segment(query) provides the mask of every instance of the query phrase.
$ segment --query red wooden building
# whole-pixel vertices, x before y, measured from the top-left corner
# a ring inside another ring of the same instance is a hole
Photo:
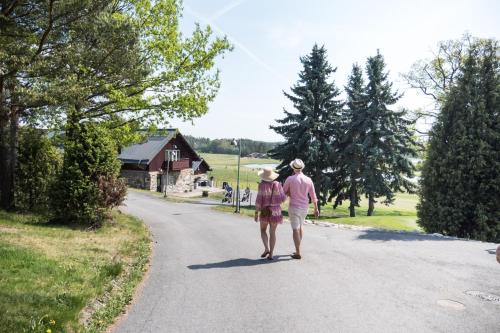
[[[118,158],[122,163],[121,176],[126,178],[129,186],[154,191],[165,191],[166,186],[170,190],[181,190],[194,184],[197,179],[201,178],[206,172],[211,170],[209,166],[194,150],[188,143],[177,129],[168,129],[166,135],[159,136],[150,136],[145,142],[129,146],[123,149]]]

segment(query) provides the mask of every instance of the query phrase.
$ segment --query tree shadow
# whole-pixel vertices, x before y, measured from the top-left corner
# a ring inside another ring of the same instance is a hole
[[[247,267],[261,265],[265,265],[280,262],[292,260],[291,256],[285,255],[278,255],[274,256],[274,260],[268,260],[264,258],[257,259],[241,258],[233,259],[220,262],[192,265],[186,266],[192,270],[205,269],[220,268],[243,267]],[[281,259],[284,257],[288,257],[289,258]]]
[[[461,240],[456,238],[438,235],[420,233],[416,232],[404,232],[377,230],[365,230],[356,238],[360,240],[382,241],[380,242],[393,241],[450,241]]]

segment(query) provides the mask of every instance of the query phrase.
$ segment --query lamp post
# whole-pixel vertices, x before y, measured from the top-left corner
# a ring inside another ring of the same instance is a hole
[[[237,181],[236,200],[236,206],[235,213],[240,213],[240,167],[241,147],[241,139],[236,140],[234,138],[231,145],[238,146],[238,162],[237,177]]]

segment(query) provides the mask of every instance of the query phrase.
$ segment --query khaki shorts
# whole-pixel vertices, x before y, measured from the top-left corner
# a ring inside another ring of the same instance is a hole
[[[303,224],[306,217],[308,213],[308,208],[303,208],[289,207],[288,213],[290,222],[293,230],[294,229],[295,230],[300,228]]]

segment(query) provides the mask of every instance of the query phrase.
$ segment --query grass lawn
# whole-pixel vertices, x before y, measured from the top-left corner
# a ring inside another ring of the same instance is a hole
[[[236,189],[237,179],[237,163],[238,159],[237,155],[213,154],[203,153],[201,155],[211,167],[214,171],[209,172],[209,176],[213,176],[216,183],[217,187],[222,187],[222,182],[226,181],[229,182],[233,189]],[[256,168],[252,169],[244,166],[246,165],[255,164],[278,164],[279,161],[271,159],[262,159],[242,157],[240,161],[240,185],[243,190],[247,185],[252,189],[256,190],[259,179],[257,175],[258,169]]]
[[[49,329],[53,332],[103,332],[131,299],[135,289],[147,268],[150,251],[150,235],[143,223],[132,217],[118,212],[114,213],[114,223],[108,224],[96,231],[90,231],[41,223],[36,216],[0,212],[0,332],[45,332]]]
[[[360,206],[356,210],[356,217],[349,217],[348,206],[349,202],[345,202],[334,210],[331,204],[322,207],[320,220],[324,222],[371,227],[391,230],[412,231],[421,231],[416,222],[416,205],[418,198],[416,195],[400,193],[396,195],[395,205],[387,206],[377,203],[375,209],[373,216],[366,216],[367,208],[367,204],[366,199],[362,201]],[[241,213],[253,217],[254,213],[254,207],[245,206],[241,206]],[[228,205],[222,206],[213,207],[216,210],[226,212],[234,212],[234,208]],[[288,201],[282,205],[286,217],[288,208]],[[311,204],[310,212],[314,211]],[[314,218],[311,214],[308,219]]]
[[[356,210],[356,217],[350,219],[348,209],[349,202],[347,200],[334,211],[331,204],[322,207],[322,221],[333,222],[343,224],[356,225],[386,229],[410,231],[421,231],[416,222],[416,206],[418,199],[417,195],[402,193],[398,193],[393,205],[388,206],[378,203],[376,205],[374,216],[366,217],[367,207],[367,199],[363,198],[360,205]],[[209,175],[214,176],[217,187],[221,187],[222,181],[228,181],[233,188],[236,189],[237,169],[237,155],[211,154],[202,154],[213,170]],[[245,165],[254,164],[278,164],[279,161],[271,159],[263,159],[241,158],[240,179],[242,191],[247,186],[256,191],[258,185],[259,179],[257,175],[258,168],[253,169],[245,167]],[[244,205],[241,209],[242,213],[253,217],[254,209]],[[220,211],[233,212],[234,208],[230,206],[220,206],[214,208]],[[214,199],[218,201],[222,199],[222,194],[209,195]],[[287,210],[286,203],[283,210]]]

